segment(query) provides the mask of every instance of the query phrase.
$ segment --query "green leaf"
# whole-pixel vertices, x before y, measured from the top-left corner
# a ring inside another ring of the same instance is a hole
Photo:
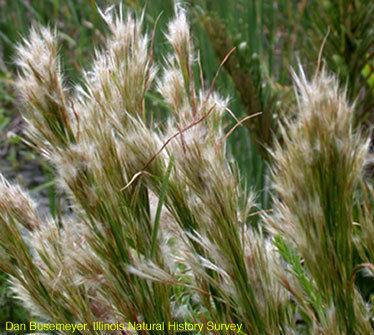
[[[164,178],[162,182],[160,194],[155,219],[153,226],[152,234],[151,247],[151,257],[153,257],[155,253],[158,233],[162,208],[165,201],[165,197],[168,189],[170,175],[173,167],[174,165],[174,160],[175,159],[171,158]]]

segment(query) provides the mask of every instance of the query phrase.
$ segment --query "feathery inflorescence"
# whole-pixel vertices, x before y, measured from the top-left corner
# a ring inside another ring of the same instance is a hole
[[[355,250],[367,264],[374,257],[369,239],[373,225],[367,207],[361,211],[359,238],[368,243],[354,243],[353,212],[356,188],[360,182],[367,148],[365,138],[352,129],[352,109],[334,78],[323,72],[308,82],[303,75],[296,77],[299,115],[283,127],[283,142],[278,144],[273,154],[275,164],[273,175],[277,197],[270,221],[272,235],[250,225],[256,206],[254,194],[243,189],[237,167],[227,153],[223,121],[228,101],[203,83],[185,10],[177,5],[175,17],[168,25],[166,38],[171,48],[159,75],[153,62],[150,37],[143,31],[143,18],[110,9],[101,14],[109,27],[110,35],[102,48],[96,51],[92,67],[82,74],[82,83],[69,91],[64,84],[58,57],[57,35],[46,28],[35,28],[17,49],[20,74],[16,85],[24,106],[29,138],[54,167],[60,188],[71,198],[73,215],[57,220],[39,217],[35,206],[25,192],[0,178],[0,252],[5,255],[4,269],[11,274],[15,293],[36,316],[55,322],[135,322],[158,323],[178,321],[241,323],[246,334],[294,334],[303,326],[316,334],[367,334],[371,329],[365,304],[351,280],[357,269],[354,259]],[[168,106],[169,118],[162,130],[147,122],[146,95],[154,87]]]
[[[353,213],[358,183],[361,179],[369,142],[359,132],[352,130],[353,107],[347,101],[345,91],[340,89],[336,79],[324,70],[308,81],[301,69],[301,74],[295,77],[299,112],[295,121],[290,121],[283,130],[283,144],[279,143],[273,153],[275,164],[274,171],[274,188],[279,198],[275,202],[275,214],[272,221],[273,228],[296,249],[305,262],[305,267],[310,273],[324,307],[328,312],[327,318],[337,323],[336,331],[346,334],[357,333],[371,333],[368,317],[357,313],[354,306],[361,303],[350,281],[354,266],[353,225],[354,220]]]
[[[64,85],[59,62],[57,39],[56,33],[47,28],[42,27],[36,28],[32,28],[28,38],[23,40],[23,43],[18,45],[17,50],[17,64],[20,72],[16,84],[17,90],[25,106],[24,111],[24,117],[28,125],[27,131],[30,138],[46,156],[56,148],[65,147],[71,142],[75,142],[74,135],[73,115],[67,90]]]

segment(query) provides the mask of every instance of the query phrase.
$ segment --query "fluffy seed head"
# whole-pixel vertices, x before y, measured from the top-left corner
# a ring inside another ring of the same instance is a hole
[[[26,122],[30,125],[29,132],[30,137],[40,149],[47,153],[52,150],[51,147],[65,147],[69,142],[74,141],[73,125],[66,87],[64,89],[58,56],[57,35],[47,28],[39,27],[37,28],[32,28],[28,39],[24,39],[22,44],[17,45],[17,54],[16,63],[19,67],[20,73],[16,82],[16,88],[20,95],[22,101],[25,106],[24,115]]]
[[[10,217],[17,220],[15,221],[31,231],[40,226],[40,220],[36,210],[36,206],[33,200],[18,186],[14,186],[9,184],[0,173],[0,215],[2,220],[9,220]]]

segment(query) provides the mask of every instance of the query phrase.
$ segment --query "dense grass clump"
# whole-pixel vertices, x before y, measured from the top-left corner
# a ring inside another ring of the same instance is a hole
[[[371,302],[361,295],[355,277],[363,269],[372,275],[373,245],[371,238],[373,230],[371,185],[364,179],[364,169],[368,156],[368,137],[354,127],[354,109],[335,77],[325,69],[318,69],[310,81],[302,71],[294,76],[295,98],[294,111],[279,124],[279,137],[272,139],[273,149],[263,153],[272,163],[273,209],[258,212],[255,195],[243,186],[237,164],[226,148],[227,139],[244,121],[251,122],[264,111],[254,110],[232,128],[225,127],[224,116],[229,112],[228,99],[215,92],[216,76],[210,84],[206,82],[198,54],[194,47],[186,11],[176,5],[175,16],[168,25],[165,35],[169,48],[161,63],[156,62],[153,52],[154,34],[144,33],[144,15],[139,17],[112,9],[101,13],[110,31],[103,46],[96,51],[91,67],[81,73],[80,83],[68,88],[60,66],[57,32],[45,27],[34,27],[18,47],[16,61],[19,73],[16,85],[27,127],[28,140],[53,167],[61,190],[69,199],[71,206],[66,215],[47,218],[40,216],[32,199],[21,187],[12,184],[0,177],[0,251],[3,258],[2,269],[9,274],[14,292],[36,318],[56,323],[139,322],[158,324],[176,321],[230,323],[240,324],[242,334],[372,334],[371,320],[374,316]],[[152,99],[161,100],[168,114],[165,121],[156,121],[150,108]],[[219,69],[229,62],[229,52],[224,58]],[[137,333],[160,334],[156,329]]]

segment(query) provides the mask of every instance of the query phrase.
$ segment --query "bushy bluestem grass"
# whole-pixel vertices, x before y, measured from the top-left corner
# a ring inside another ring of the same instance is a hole
[[[310,81],[306,79],[304,73],[295,79],[298,96],[298,108],[300,112],[297,121],[283,128],[283,139],[282,148],[279,143],[274,152],[275,167],[274,172],[274,185],[279,198],[275,203],[275,215],[272,221],[278,233],[294,244],[305,263],[305,267],[311,274],[323,306],[330,310],[337,323],[336,331],[342,333],[370,333],[371,329],[368,316],[355,309],[355,304],[362,304],[351,280],[354,265],[353,261],[354,255],[353,236],[354,228],[353,210],[355,202],[355,191],[361,178],[369,142],[361,135],[353,132],[353,108],[347,101],[345,91],[340,90],[337,81],[323,70]],[[364,331],[355,327],[364,327]]]
[[[152,52],[152,36],[143,32],[142,19],[113,9],[102,13],[111,33],[103,47],[96,51],[92,67],[82,74],[82,84],[70,89],[66,87],[60,69],[56,31],[36,26],[18,48],[19,78],[16,85],[23,105],[29,140],[54,167],[61,187],[71,199],[73,214],[60,220],[39,217],[32,201],[24,191],[2,179],[0,205],[2,266],[11,276],[15,293],[38,318],[55,322],[128,321],[154,323],[173,321],[206,321],[242,323],[246,334],[295,334],[303,328],[310,334],[368,334],[372,332],[369,306],[355,289],[354,276],[361,268],[371,269],[372,251],[370,240],[372,221],[368,199],[360,212],[358,233],[353,228],[353,210],[358,185],[364,182],[362,176],[368,142],[352,128],[352,109],[335,79],[324,71],[308,81],[303,73],[295,79],[297,90],[297,118],[285,122],[281,140],[272,153],[275,163],[273,170],[275,198],[274,213],[264,217],[265,230],[251,228],[251,221],[256,210],[255,196],[242,188],[237,167],[226,151],[226,141],[231,132],[224,129],[223,120],[228,102],[214,91],[214,83],[206,83],[195,51],[185,10],[177,6],[175,17],[169,24],[165,37],[172,49],[165,57],[161,70],[157,71]],[[147,121],[146,93],[156,88],[170,111],[166,126]],[[353,254],[357,250],[365,263],[355,264]]]

